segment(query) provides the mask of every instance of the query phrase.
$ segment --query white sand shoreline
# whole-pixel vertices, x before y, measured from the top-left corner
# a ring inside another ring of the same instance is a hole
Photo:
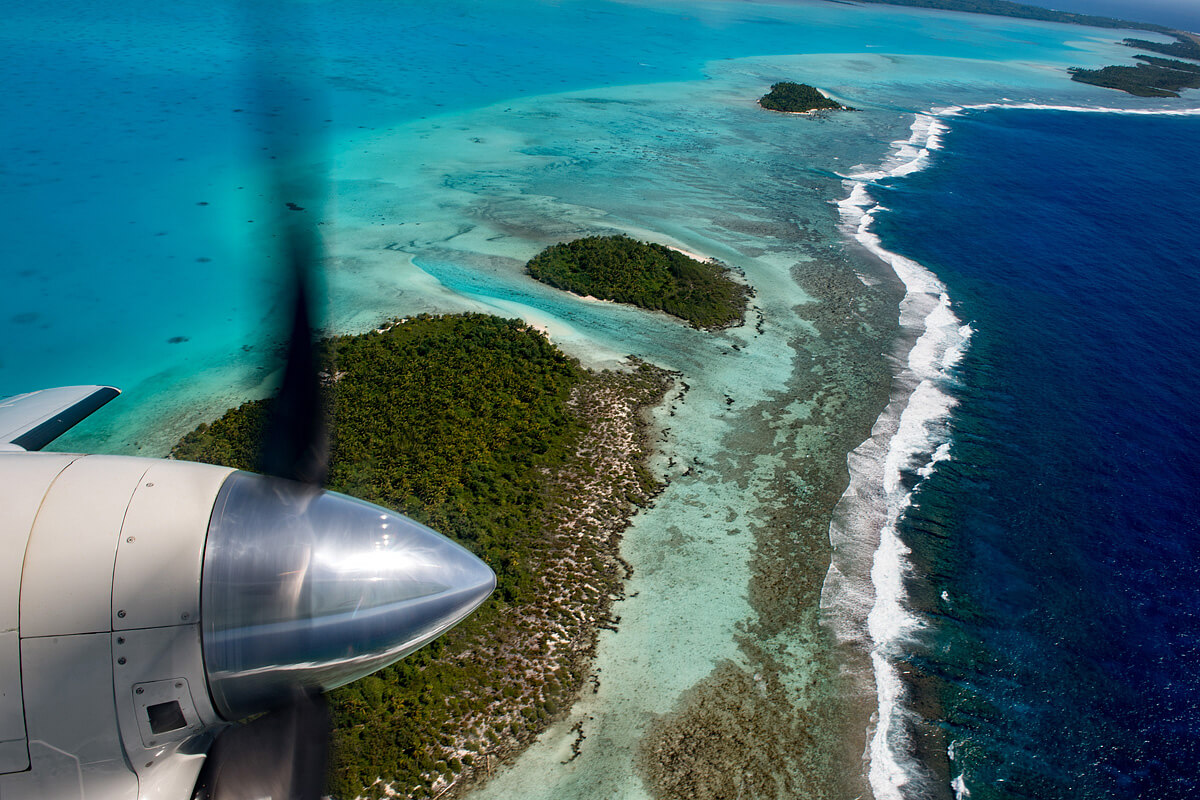
[[[669,245],[662,245],[671,250],[682,254],[696,261],[704,263],[712,263],[718,261],[715,258],[698,254],[680,247]]]

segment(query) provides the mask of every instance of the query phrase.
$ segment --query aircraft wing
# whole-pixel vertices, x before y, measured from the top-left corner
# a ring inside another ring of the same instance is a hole
[[[93,385],[50,388],[0,399],[0,450],[39,450],[120,394],[119,390],[113,387]]]

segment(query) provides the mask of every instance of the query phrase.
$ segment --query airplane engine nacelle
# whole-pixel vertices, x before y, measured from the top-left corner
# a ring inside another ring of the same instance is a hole
[[[442,634],[487,598],[496,582],[490,569],[463,548],[405,517],[361,501],[286,481],[203,464],[143,458],[0,452],[0,790],[4,800],[72,796],[148,798],[188,796],[214,733],[229,723],[286,701],[296,689],[328,690],[380,669]]]
[[[0,600],[8,646],[1,651],[5,708],[23,712],[23,731],[10,725],[0,733],[5,755],[0,786],[4,797],[46,798],[68,786],[77,795],[100,793],[107,797],[180,796],[188,791],[207,749],[190,740],[222,724],[207,691],[200,627],[200,592],[204,545],[214,500],[231,469],[180,462],[124,457],[15,453],[0,455],[0,485],[5,489],[0,531],[3,541],[4,597]]]

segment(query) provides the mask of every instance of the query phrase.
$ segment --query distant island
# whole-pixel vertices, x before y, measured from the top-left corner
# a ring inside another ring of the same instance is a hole
[[[1126,46],[1170,56],[1200,61],[1200,40],[1193,34],[1152,23],[1146,23],[1101,16],[1065,12],[1003,0],[862,0],[869,3],[959,11],[1106,28],[1126,28],[1167,34],[1175,38],[1176,42],[1164,43],[1128,38],[1122,41]],[[1136,56],[1145,62],[1135,66],[1113,65],[1098,69],[1072,68],[1068,70],[1071,79],[1078,82],[1119,90],[1142,97],[1179,97],[1179,90],[1186,88],[1200,88],[1200,73],[1186,62]]]
[[[773,84],[770,91],[758,100],[759,105],[765,109],[782,112],[799,113],[817,110],[853,110],[827,97],[813,86],[784,81]]]
[[[1073,80],[1103,87],[1118,89],[1138,96],[1149,97],[1179,97],[1179,90],[1186,88],[1200,88],[1200,63],[1193,63],[1142,55],[1134,56],[1143,62],[1134,66],[1107,66],[1097,70],[1071,68],[1070,73]]]
[[[1200,39],[1197,35],[1179,31],[1168,32],[1177,40],[1175,42],[1165,43],[1139,39],[1127,38],[1123,40],[1123,44],[1129,47],[1158,53],[1179,58],[1184,58],[1200,61]]]
[[[751,291],[747,286],[730,278],[726,269],[715,263],[699,261],[661,244],[640,242],[624,235],[586,237],[548,247],[528,262],[526,268],[530,275],[541,282],[582,295],[625,303],[652,310],[660,310],[691,323],[695,328],[718,329],[735,325],[742,321]]]
[[[333,420],[329,488],[399,510],[455,539],[485,560],[498,573],[498,589],[475,614],[431,644],[395,664],[329,695],[334,725],[328,791],[334,798],[443,797],[460,791],[527,746],[552,721],[565,715],[587,680],[599,627],[612,627],[611,605],[630,573],[617,548],[632,515],[662,488],[642,466],[651,443],[641,411],[658,402],[674,380],[667,372],[636,361],[629,372],[589,373],[522,321],[474,314],[397,320],[373,332],[323,341],[327,397]],[[183,437],[171,456],[253,470],[263,422],[271,400],[246,403]]]
[[[1142,62],[1134,66],[1107,66],[1097,70],[1074,68],[1069,70],[1073,80],[1103,87],[1116,89],[1143,97],[1179,97],[1179,90],[1186,88],[1200,88],[1200,41],[1194,35],[1172,30],[1175,42],[1166,43],[1128,38],[1122,41],[1126,46],[1177,57],[1173,59],[1138,54],[1134,57]],[[1182,62],[1177,58],[1191,59]]]

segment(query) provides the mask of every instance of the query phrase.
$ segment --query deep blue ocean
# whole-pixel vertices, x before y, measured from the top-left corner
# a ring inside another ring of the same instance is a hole
[[[927,623],[910,648],[914,695],[953,748],[950,768],[973,798],[1193,798],[1200,789],[1200,466],[1200,218],[1200,119],[1009,109],[970,112],[955,119],[928,169],[871,191],[891,212],[878,214],[876,228],[886,247],[922,262],[946,283],[957,315],[974,330],[969,351],[957,368],[959,404],[952,415],[953,456],[920,485],[902,529],[915,569],[906,589]]]

